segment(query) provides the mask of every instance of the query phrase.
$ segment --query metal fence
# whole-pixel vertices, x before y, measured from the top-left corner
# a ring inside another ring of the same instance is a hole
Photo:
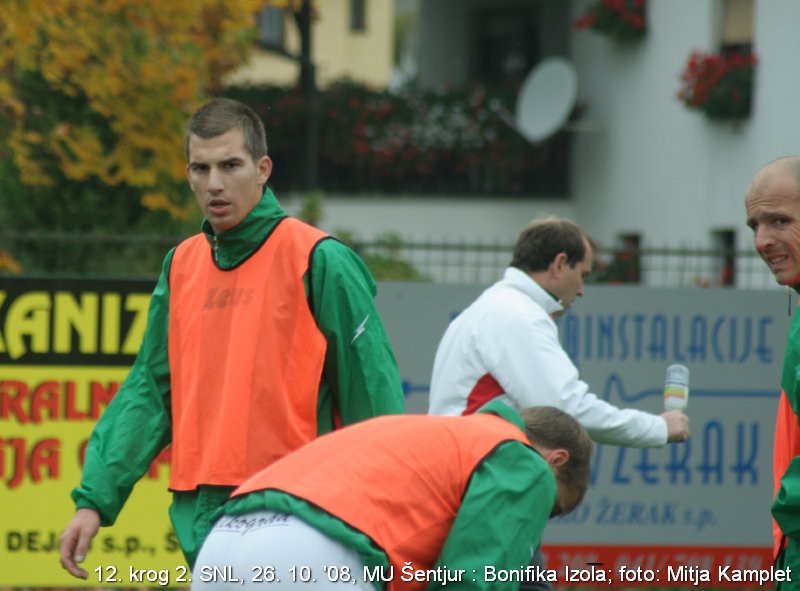
[[[649,287],[680,288],[732,287],[744,289],[774,289],[779,287],[766,265],[755,252],[724,251],[703,249],[645,248],[623,252],[600,248],[595,257],[595,269],[589,278],[588,283],[640,285]],[[358,251],[369,261],[370,254],[381,254],[405,261],[420,273],[424,279],[442,283],[459,283],[488,284],[497,280],[511,260],[513,244],[483,243],[408,242],[391,245],[379,242],[357,244]]]
[[[0,236],[0,275],[16,273],[30,275],[111,277],[157,277],[165,253],[182,239],[176,236],[114,235],[54,233],[5,233]],[[770,289],[778,287],[766,266],[756,253],[696,249],[643,248],[625,251],[600,249],[596,256],[596,268],[589,283],[620,283],[653,287],[733,287],[745,289]],[[481,242],[407,242],[397,237],[370,242],[356,242],[350,245],[364,258],[377,280],[417,280],[448,283],[489,284],[498,279],[511,259],[513,244]]]

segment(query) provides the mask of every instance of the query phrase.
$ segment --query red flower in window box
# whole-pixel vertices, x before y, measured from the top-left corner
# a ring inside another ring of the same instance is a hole
[[[646,22],[645,18],[646,6],[646,0],[599,0],[574,22],[574,27],[579,30],[590,29],[605,34],[616,41],[623,42],[628,42],[641,39],[646,34]]]
[[[757,60],[756,55],[749,52],[715,53],[692,52],[681,75],[681,87],[677,96],[687,107],[699,110],[711,119],[726,120],[746,118],[750,114],[754,71]]]

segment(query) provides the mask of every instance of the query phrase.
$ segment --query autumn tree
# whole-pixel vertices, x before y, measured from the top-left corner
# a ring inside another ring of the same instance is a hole
[[[5,213],[0,220],[0,229],[90,230],[99,226],[109,232],[136,231],[143,225],[186,219],[195,208],[184,180],[183,127],[189,114],[205,100],[219,92],[223,76],[245,60],[255,31],[255,13],[266,4],[295,10],[292,0],[171,0],[165,3],[148,0],[4,0],[0,23],[0,205]]]

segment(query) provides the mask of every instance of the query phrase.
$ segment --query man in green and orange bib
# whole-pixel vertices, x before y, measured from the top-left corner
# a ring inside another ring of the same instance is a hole
[[[168,252],[150,303],[148,323],[139,354],[125,382],[97,424],[89,443],[80,485],[72,493],[78,510],[61,537],[61,563],[71,574],[84,579],[89,574],[79,566],[100,526],[112,525],[135,484],[162,449],[172,444],[170,487],[174,497],[169,516],[190,566],[211,525],[211,515],[226,501],[231,491],[260,469],[333,428],[376,416],[404,412],[402,389],[394,356],[374,304],[375,282],[356,253],[323,232],[287,216],[266,184],[272,172],[263,123],[249,107],[230,99],[217,99],[201,107],[191,118],[185,132],[186,175],[205,218],[201,232]]]
[[[588,487],[592,443],[583,427],[571,416],[553,407],[536,407],[516,412],[500,401],[492,401],[473,415],[460,417],[413,415],[374,418],[321,437],[256,474],[235,491],[200,552],[193,577],[192,591],[218,591],[262,587],[267,582],[270,589],[341,588],[404,590],[423,589],[431,583],[478,590],[517,589],[549,517],[571,511],[582,499]]]
[[[776,492],[772,507],[775,561],[777,567],[800,573],[800,418],[800,315],[796,311],[788,335],[781,381],[781,393],[776,422],[773,465]],[[800,287],[800,157],[784,157],[768,163],[756,174],[746,192],[745,201],[747,224],[753,231],[754,246],[779,283],[797,291]],[[782,590],[800,590],[800,583],[795,575],[795,581],[778,582],[776,588]]]

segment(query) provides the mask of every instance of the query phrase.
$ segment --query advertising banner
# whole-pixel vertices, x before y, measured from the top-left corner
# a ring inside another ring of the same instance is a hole
[[[737,587],[770,583],[771,551],[772,443],[785,341],[790,321],[785,293],[715,289],[654,289],[614,286],[587,286],[586,297],[577,300],[571,310],[557,320],[562,343],[595,395],[620,407],[662,413],[666,367],[679,362],[690,369],[688,416],[692,433],[689,442],[648,450],[600,445],[595,453],[591,486],[584,502],[572,514],[552,520],[543,536],[548,568],[560,583],[635,586],[692,586],[696,584]],[[427,394],[434,351],[448,323],[480,294],[484,287],[399,283],[382,285],[378,301],[402,371],[410,411],[427,412]]]
[[[547,572],[557,584],[630,586],[767,586],[773,579],[753,580],[771,568],[770,504],[772,495],[771,453],[784,344],[790,321],[784,293],[704,289],[678,290],[594,286],[558,321],[563,345],[596,395],[616,405],[661,413],[666,366],[675,363],[685,364],[691,372],[688,413],[693,431],[689,442],[650,450],[599,445],[593,462],[592,483],[584,503],[570,515],[552,520],[544,536]],[[1,279],[0,288],[0,587],[134,586],[188,586],[190,576],[168,519],[168,450],[157,459],[132,494],[114,527],[102,528],[84,562],[90,580],[73,579],[58,563],[58,536],[75,512],[69,493],[79,482],[83,451],[94,424],[123,382],[144,334],[152,281]],[[409,283],[381,283],[377,303],[400,365],[408,412],[427,412],[427,394],[434,353],[447,324],[479,295],[484,287]],[[521,573],[497,573],[498,579],[518,577]]]
[[[88,582],[73,578],[59,566],[58,537],[76,510],[69,493],[79,482],[84,448],[95,422],[114,396],[132,364],[144,332],[152,281],[63,281],[3,278],[0,282],[0,513],[0,587],[148,585],[188,583],[188,571],[166,514],[170,499],[168,491],[168,453],[161,456],[138,485],[113,528],[101,528],[83,565],[89,573]]]

